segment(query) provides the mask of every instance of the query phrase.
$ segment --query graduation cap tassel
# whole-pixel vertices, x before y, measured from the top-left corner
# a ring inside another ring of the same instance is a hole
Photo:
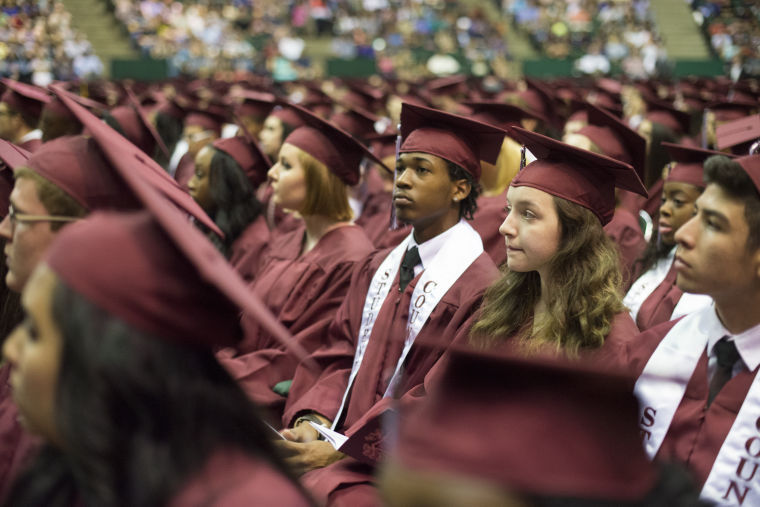
[[[704,109],[703,114],[701,132],[701,146],[704,150],[708,148],[707,129],[707,125],[708,109]]]
[[[391,208],[389,230],[397,230],[399,226],[397,221],[395,207],[392,202]],[[400,134],[401,125],[398,123],[397,128],[398,134],[396,138],[395,145],[395,159],[397,163],[399,157],[401,144],[401,132]],[[397,176],[398,174],[394,166],[394,175],[393,188],[395,192]]]
[[[522,145],[521,149],[520,160],[520,165],[519,169],[521,170],[525,167],[526,163],[526,146]]]

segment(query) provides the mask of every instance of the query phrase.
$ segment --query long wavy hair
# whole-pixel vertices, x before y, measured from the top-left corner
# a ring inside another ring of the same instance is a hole
[[[615,315],[624,309],[620,289],[622,281],[617,250],[603,229],[598,219],[590,210],[561,198],[553,197],[561,226],[561,238],[559,250],[552,259],[548,280],[544,281],[548,294],[545,317],[535,323],[533,310],[541,295],[541,281],[538,272],[516,272],[503,265],[501,278],[486,290],[480,317],[471,330],[471,342],[481,347],[491,347],[516,335],[528,350],[548,345],[573,356],[581,350],[601,347],[611,328],[611,322]]]
[[[209,192],[214,204],[213,220],[225,235],[224,242],[212,233],[208,234],[209,238],[225,256],[229,256],[232,245],[241,234],[262,212],[263,206],[256,196],[256,190],[237,162],[228,154],[220,150],[214,149],[209,171]]]
[[[55,422],[66,449],[47,444],[27,470],[19,477],[5,502],[7,506],[70,506],[76,498],[84,505],[111,506],[164,506],[205,464],[215,451],[233,449],[256,457],[289,476],[284,466],[275,455],[268,430],[261,421],[257,410],[236,383],[217,361],[211,349],[174,343],[139,331],[90,303],[59,280],[53,293],[52,314],[61,331],[63,342],[61,365],[56,394]]]

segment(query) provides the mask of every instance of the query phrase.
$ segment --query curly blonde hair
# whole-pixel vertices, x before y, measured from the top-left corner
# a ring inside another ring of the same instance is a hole
[[[541,281],[538,272],[516,272],[503,265],[501,278],[486,290],[480,317],[471,330],[471,343],[484,348],[492,347],[514,335],[518,335],[527,350],[549,345],[569,355],[576,355],[580,350],[600,348],[611,329],[611,322],[615,315],[624,310],[621,292],[622,279],[617,249],[607,235],[598,219],[590,210],[561,198],[553,197],[561,226],[561,240],[559,249],[552,259],[549,278],[545,283],[549,295],[544,317],[535,322],[533,310],[541,295]]]

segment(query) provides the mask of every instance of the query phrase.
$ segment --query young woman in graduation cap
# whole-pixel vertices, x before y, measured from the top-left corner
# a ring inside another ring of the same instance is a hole
[[[299,214],[303,219],[301,224],[289,233],[281,232],[272,239],[269,248],[263,257],[251,290],[258,295],[285,326],[294,334],[308,328],[311,336],[318,335],[320,339],[300,341],[310,351],[322,344],[322,337],[347,292],[354,264],[364,260],[374,249],[362,228],[352,223],[352,213],[348,199],[348,188],[360,181],[360,164],[365,157],[381,164],[366,148],[347,133],[300,107],[291,106],[291,113],[298,114],[303,125],[295,130],[285,139],[276,162],[269,172],[275,204]],[[235,350],[236,357],[223,361],[255,401],[271,407],[278,418],[286,398],[272,390],[276,384],[292,379],[297,362],[254,320],[244,317],[247,338]]]
[[[245,135],[217,140],[201,149],[195,159],[195,171],[188,184],[189,193],[214,221],[224,234],[224,240],[213,233],[206,234],[246,280],[252,281],[255,276],[260,259],[269,241],[269,230],[263,215],[263,206],[256,196],[257,189],[265,181],[271,162],[245,130],[241,129]]]
[[[287,103],[278,103],[265,119],[261,130],[259,134],[259,142],[264,153],[272,160],[276,159],[279,153],[281,147],[287,137],[297,128],[303,125],[303,121],[300,115]]]
[[[304,125],[302,117],[297,111],[297,107],[285,100],[276,100],[274,108],[266,118],[258,137],[260,146],[264,154],[271,160],[276,161],[284,141],[295,129]],[[286,211],[272,199],[273,188],[269,186],[262,191],[260,200],[265,205],[267,223],[273,234],[286,233],[296,229],[300,223],[299,214]]]
[[[663,146],[669,153],[672,161],[664,182],[657,229],[643,254],[635,266],[636,278],[623,300],[640,330],[644,331],[658,324],[672,320],[697,310],[711,303],[712,299],[708,295],[684,294],[676,285],[676,271],[674,265],[676,246],[675,234],[680,227],[692,218],[694,211],[694,204],[705,188],[703,164],[708,157],[722,153],[696,148],[692,148],[663,142]]]
[[[619,342],[636,335],[637,329],[623,306],[620,292],[621,276],[616,248],[602,227],[611,220],[615,207],[615,186],[646,195],[640,180],[630,165],[515,127],[509,128],[512,137],[527,146],[537,159],[520,171],[512,181],[506,197],[507,217],[499,229],[506,240],[507,260],[501,279],[486,291],[481,315],[471,330],[472,340],[488,346],[516,346],[524,350],[558,352],[574,355],[586,350],[600,349],[611,338]]]
[[[238,385],[216,361],[212,348],[232,344],[242,335],[238,315],[241,310],[252,312],[277,335],[277,323],[256,298],[246,293],[245,286],[210,243],[188,223],[185,216],[147,186],[138,193],[149,210],[120,214],[97,214],[62,231],[26,285],[22,299],[26,319],[8,338],[2,351],[11,368],[10,382],[24,426],[44,440],[44,446],[15,484],[4,504],[9,506],[138,505],[142,506],[189,505],[310,505],[295,481],[291,480],[270,446],[270,433]],[[288,340],[284,331],[278,338]]]

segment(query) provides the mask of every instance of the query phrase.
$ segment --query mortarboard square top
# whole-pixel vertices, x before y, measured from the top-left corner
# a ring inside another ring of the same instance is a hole
[[[275,105],[276,98],[273,94],[246,90],[242,90],[239,94],[241,101],[235,108],[236,115],[243,116],[247,115],[265,117],[270,114]]]
[[[529,186],[575,203],[592,211],[605,226],[612,218],[615,207],[615,187],[631,191],[646,196],[646,190],[632,166],[603,155],[596,154],[517,127],[510,127],[509,131],[512,138],[526,146],[537,159],[519,172],[512,181],[511,186]]]
[[[292,130],[305,124],[300,116],[296,111],[294,104],[281,99],[277,99],[274,109],[270,112],[270,116],[277,118],[284,124],[289,126]]]
[[[301,360],[306,356],[305,351],[291,339],[290,335],[255,294],[251,294],[245,283],[213,245],[187,220],[185,215],[151,187],[140,180],[133,188],[144,209],[129,213],[97,213],[62,230],[46,254],[46,262],[68,285],[94,304],[134,326],[159,338],[178,343],[209,347],[234,345],[242,335],[239,317],[241,310],[251,315],[279,341]]]
[[[295,129],[283,142],[294,146],[308,153],[322,163],[348,186],[357,184],[360,179],[360,164],[366,156],[381,165],[385,165],[363,145],[350,134],[307,110],[299,106],[291,104],[289,107],[297,114],[303,125]]]
[[[706,107],[714,114],[716,121],[721,122],[733,121],[754,113],[757,113],[760,108],[760,104],[756,101],[737,99],[709,103]]]
[[[375,124],[379,119],[379,117],[368,111],[356,105],[351,105],[342,111],[332,114],[329,119],[330,122],[354,136],[360,139],[364,139],[367,135],[376,134],[375,128]]]
[[[463,105],[469,107],[472,111],[472,118],[480,122],[495,126],[499,128],[506,129],[508,125],[521,125],[521,120],[526,119],[533,119],[540,120],[539,117],[516,105],[493,101],[481,101],[479,102],[464,102]]]
[[[221,237],[224,235],[219,228],[187,192],[183,189],[152,159],[146,155],[137,147],[70,97],[70,93],[58,88],[56,94],[91,134],[91,147],[83,153],[70,155],[70,164],[65,165],[56,160],[56,155],[42,150],[54,141],[43,144],[37,151],[35,159],[43,152],[47,157],[44,169],[54,183],[59,173],[66,174],[74,170],[71,181],[86,188],[93,184],[87,180],[91,178],[119,182],[119,188],[134,189],[139,182],[146,181],[176,205]],[[123,199],[130,195],[129,191],[119,191],[113,199]],[[78,159],[88,160],[89,168],[83,169]],[[114,208],[113,201],[104,202],[106,208]],[[100,153],[104,155],[104,159],[98,155],[96,161],[93,157]],[[85,206],[91,210],[101,207]]]
[[[1,81],[6,88],[0,100],[18,112],[23,112],[37,118],[41,115],[43,106],[50,101],[50,95],[44,90],[36,86],[15,81],[4,77]]]
[[[427,403],[411,407],[400,419],[398,442],[395,455],[402,465],[414,469],[477,478],[519,493],[625,502],[644,499],[656,483],[656,466],[649,461],[641,444],[637,424],[638,405],[632,393],[633,379],[581,361],[493,355],[486,351],[451,350],[446,368],[430,389]]]
[[[739,119],[716,126],[717,148],[721,150],[734,147],[742,144],[760,139],[760,114],[750,115]]]
[[[587,104],[588,118],[589,127],[605,128],[605,134],[592,139],[604,152],[608,156],[632,165],[643,182],[646,160],[646,140],[639,134],[614,115],[604,109],[591,104]],[[579,132],[583,135],[585,126]]]
[[[461,166],[478,181],[481,172],[480,161],[495,164],[500,152],[504,137],[509,134],[503,130],[484,123],[434,109],[403,103],[401,113],[401,136],[403,141],[400,149],[401,153],[419,152],[434,155]]]
[[[31,155],[29,151],[19,147],[8,141],[0,139],[0,160],[12,170],[13,170],[26,164],[26,162]],[[0,210],[1,213],[5,210]]]

